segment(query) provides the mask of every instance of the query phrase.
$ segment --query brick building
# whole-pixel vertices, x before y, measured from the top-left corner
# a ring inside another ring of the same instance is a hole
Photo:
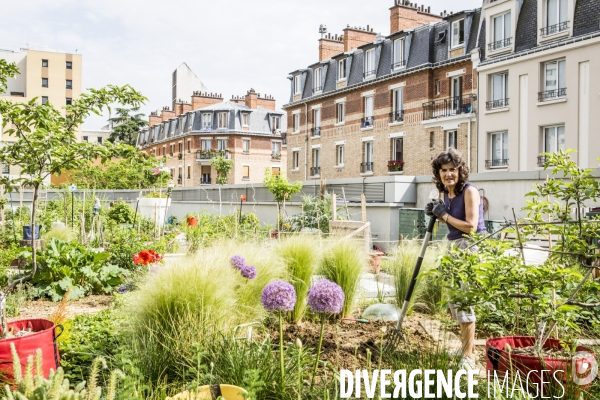
[[[390,12],[390,36],[384,37],[375,34],[371,28],[347,27],[341,36],[329,34],[319,40],[319,61],[290,74],[291,90],[290,102],[284,106],[288,116],[288,174],[291,179],[338,178],[381,176],[400,174],[415,175],[431,174],[430,160],[449,146],[457,147],[467,158],[472,170],[476,170],[476,104],[477,82],[472,60],[477,58],[481,8],[452,14],[433,15],[428,8],[411,5],[401,0],[395,0]]]
[[[258,183],[263,181],[265,168],[271,168],[275,174],[286,170],[285,122],[283,117],[284,113],[276,110],[275,99],[270,96],[262,97],[251,88],[245,96],[234,96],[228,101],[224,101],[221,95],[203,92],[194,92],[189,103],[178,100],[173,109],[166,107],[159,113],[154,111],[149,117],[149,127],[138,136],[138,146],[157,157],[166,157],[166,167],[170,169],[174,181],[181,187],[216,184],[216,173],[210,161],[219,154],[234,160],[234,166],[228,177],[228,184],[251,183]]]

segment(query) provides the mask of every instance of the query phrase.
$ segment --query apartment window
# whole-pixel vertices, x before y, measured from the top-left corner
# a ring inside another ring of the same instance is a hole
[[[183,169],[184,168],[180,167],[178,169],[178,183],[181,183],[181,181],[183,177]]]
[[[226,150],[227,146],[227,139],[217,139],[217,147],[219,152],[222,152]]]
[[[48,78],[42,78],[42,87],[48,88],[49,87]]]
[[[281,129],[280,118],[279,116],[272,116],[271,119],[271,123],[272,129],[276,131]]]
[[[545,17],[546,26],[542,30],[542,35],[549,35],[566,30],[568,27],[568,0],[545,0],[545,5],[546,19]]]
[[[313,93],[317,93],[322,91],[322,68],[321,67],[313,69]]]
[[[212,140],[210,139],[202,139],[201,141],[202,147],[202,151],[210,151],[211,149],[211,144]]]
[[[362,123],[362,128],[366,128],[373,127],[374,118],[373,107],[373,96],[368,96],[364,97],[364,117]]]
[[[178,143],[178,152],[181,153],[183,152],[183,143],[179,142],[181,143]]]
[[[500,73],[498,74],[493,74],[491,77],[491,100],[486,105],[488,109],[493,108],[504,107],[508,106],[508,73]]]
[[[398,161],[403,162],[403,139],[404,138],[401,137],[397,138],[393,138],[392,141],[392,156],[394,161]]]
[[[281,171],[280,167],[272,167],[272,175],[275,176],[280,176],[280,169]]]
[[[511,13],[509,12],[492,18],[492,42],[488,46],[489,50],[495,50],[503,48],[509,46],[511,43]]]
[[[491,133],[491,163],[487,166],[494,167],[504,166],[508,165],[508,132],[501,132],[497,133]]]
[[[460,47],[464,45],[464,19],[460,19],[452,22],[451,27],[451,42],[452,48]]]
[[[374,49],[370,49],[365,51],[364,68],[364,77],[369,77],[375,75],[376,71],[375,70],[375,51]]]
[[[175,173],[175,169],[174,168],[170,168],[170,171],[171,179],[173,179]]]
[[[338,81],[345,80],[347,77],[346,70],[347,60],[345,57],[344,59],[338,60]]]
[[[435,133],[436,132],[432,131],[430,133],[430,140],[429,147],[432,148],[435,146]]]
[[[539,101],[547,100],[552,98],[561,97],[566,95],[566,60],[558,60],[544,63],[543,66],[543,91],[539,93]]]
[[[374,145],[373,141],[364,141],[363,144],[363,163],[361,166],[361,173],[373,172],[373,151]]]
[[[339,166],[343,166],[344,164],[344,145],[340,144],[341,145],[336,145],[336,165]]]
[[[169,145],[170,153],[169,151],[170,155],[173,155],[174,151],[174,145],[172,144]]]
[[[242,125],[245,127],[249,125],[249,114],[247,113],[242,113]]]
[[[245,165],[243,166],[242,179],[245,180],[249,180],[250,173],[250,169],[249,165]]]
[[[191,150],[191,140],[188,140],[187,143],[187,151],[190,152]]]
[[[441,80],[437,79],[435,81],[435,93],[436,95],[440,95],[441,91],[440,89],[441,89],[440,81]]]
[[[66,98],[66,105],[72,105],[72,98]]]
[[[100,136],[97,137],[97,142],[100,144],[104,143],[103,142],[103,138]]]
[[[544,127],[544,136],[543,138],[544,152],[549,153],[553,153],[559,150],[565,150],[565,129],[564,125],[559,125],[557,126]]]
[[[314,169],[319,169],[320,167],[320,149],[318,148],[313,148],[312,151],[312,165]],[[318,175],[320,174],[320,170],[313,170],[311,175]]]
[[[272,158],[276,159],[280,159],[281,157],[281,142],[272,142]]]
[[[299,151],[293,151],[292,154],[292,168],[295,169],[299,169]]]
[[[336,122],[339,123],[343,123],[345,119],[345,104],[342,102],[338,103],[337,102],[336,111]]]
[[[191,179],[191,166],[187,166],[187,179]]]
[[[403,121],[403,89],[395,89],[392,93],[392,117],[391,122],[399,122]]]
[[[242,139],[242,153],[246,154],[250,154],[250,139]]]
[[[162,155],[165,156],[166,156],[166,146],[163,146],[162,149]]]
[[[66,69],[72,69],[72,62],[70,61],[66,61]]]
[[[399,68],[403,66],[404,66],[404,38],[400,38],[402,39],[397,39],[394,41],[393,50],[393,63],[392,68]]]
[[[8,175],[9,173],[10,175],[10,169],[9,165],[3,164],[2,167],[2,174]]]
[[[48,60],[46,59],[42,59],[42,67],[48,67]]]
[[[88,142],[89,141],[88,136],[83,136],[82,139],[83,141]]]
[[[313,109],[313,136],[320,136],[321,122],[321,110],[322,109],[318,108],[317,109]]]
[[[294,78],[294,94],[300,94],[301,92],[301,75],[295,75]]]
[[[228,112],[219,112],[218,115],[218,128],[220,129],[227,128],[228,126]]]
[[[72,80],[66,80],[66,89],[72,89]]]
[[[457,148],[457,132],[456,130],[446,131],[446,148],[450,148],[451,147],[455,149]]]
[[[296,132],[296,133],[300,131],[300,115],[298,114],[294,114],[293,117],[294,128],[294,132]]]
[[[42,105],[44,105],[48,103],[48,98],[47,96],[43,96],[41,97]]]

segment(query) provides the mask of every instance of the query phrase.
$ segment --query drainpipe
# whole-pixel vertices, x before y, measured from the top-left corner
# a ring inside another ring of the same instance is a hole
[[[467,146],[468,151],[467,154],[468,158],[467,165],[469,169],[470,172],[471,168],[471,121],[472,123],[471,118],[469,118],[468,123],[468,148]]]
[[[308,117],[307,108],[307,104],[306,102],[304,103],[305,107],[305,167],[304,180],[306,181],[308,177],[308,153],[309,155],[308,148],[309,143],[308,130]]]

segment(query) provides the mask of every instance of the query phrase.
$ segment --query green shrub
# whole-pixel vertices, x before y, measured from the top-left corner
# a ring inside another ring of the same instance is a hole
[[[0,247],[0,286],[5,287],[8,282],[8,273],[12,261],[17,258],[18,255],[26,249],[22,248],[17,245],[13,243],[9,243],[6,248]]]
[[[349,316],[352,310],[357,292],[361,273],[365,268],[367,260],[366,256],[363,250],[363,246],[355,241],[345,240],[340,240],[335,242],[325,251],[320,264],[320,274],[331,281],[336,283],[341,287],[344,292],[345,296],[344,304],[342,312],[342,316]]]
[[[129,205],[120,199],[109,208],[107,215],[109,219],[114,221],[119,224],[132,224],[134,220],[135,214],[135,210]]]
[[[108,245],[110,256],[109,261],[114,264],[123,269],[130,271],[138,269],[140,266],[133,264],[133,254],[136,254],[148,248],[148,243],[151,239],[150,237],[146,237],[142,240],[138,238],[137,232],[133,229],[117,227],[115,226],[112,230],[108,239],[109,243]]]
[[[280,242],[276,248],[277,253],[281,256],[287,268],[289,276],[289,282],[293,285],[296,292],[297,300],[294,309],[289,315],[292,322],[296,323],[300,322],[304,315],[307,306],[306,299],[310,287],[311,279],[315,272],[318,265],[319,254],[318,253],[319,244],[313,237],[306,235],[298,236],[294,235]]]

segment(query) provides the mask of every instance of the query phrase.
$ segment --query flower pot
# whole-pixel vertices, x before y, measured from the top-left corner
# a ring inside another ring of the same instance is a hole
[[[385,253],[377,252],[369,253],[370,257],[371,273],[375,274],[379,274],[380,272],[382,258],[384,254]]]
[[[568,358],[541,357],[509,353],[504,349],[507,344],[513,349],[533,346],[536,341],[534,337],[526,336],[510,336],[488,339],[486,343],[486,368],[492,375],[495,370],[499,378],[504,378],[505,372],[518,370],[521,378],[525,380],[530,372],[529,382],[538,385],[543,381],[547,385],[554,384],[559,393],[561,389],[556,379],[562,379],[563,386],[568,381],[572,381],[572,372],[574,365],[577,371],[583,372],[581,368],[585,369],[584,360]],[[558,339],[548,339],[543,347],[549,349],[558,349],[562,347]],[[594,353],[591,349],[581,346],[577,346],[576,351],[586,352],[595,357]],[[578,389],[586,389],[590,384],[578,386]],[[540,376],[542,369],[544,375]],[[556,370],[556,378],[553,376]]]
[[[25,225],[22,227],[23,231],[23,240],[32,240],[31,227],[30,225]],[[35,236],[34,240],[38,240],[40,237],[41,224],[37,226],[35,226]]]
[[[11,350],[10,345],[14,343],[23,370],[30,355],[35,356],[36,349],[41,349],[42,353],[42,372],[47,378],[51,369],[55,370],[58,368],[60,359],[56,340],[62,333],[63,329],[62,325],[56,325],[51,321],[44,319],[26,319],[8,323],[8,328],[9,332],[16,332],[29,329],[35,332],[21,337],[13,337],[0,340],[0,374],[4,375],[8,380],[13,381],[13,367]],[[57,336],[55,331],[56,327],[60,327],[61,331]]]
[[[218,398],[222,398],[226,400],[242,400],[246,398],[248,393],[245,389],[237,386],[224,384],[218,385],[207,385],[200,387],[193,393],[186,391],[180,393],[172,397],[167,397],[167,400],[213,400]]]
[[[187,217],[187,225],[189,226],[196,227],[198,224],[198,219],[194,217]]]

